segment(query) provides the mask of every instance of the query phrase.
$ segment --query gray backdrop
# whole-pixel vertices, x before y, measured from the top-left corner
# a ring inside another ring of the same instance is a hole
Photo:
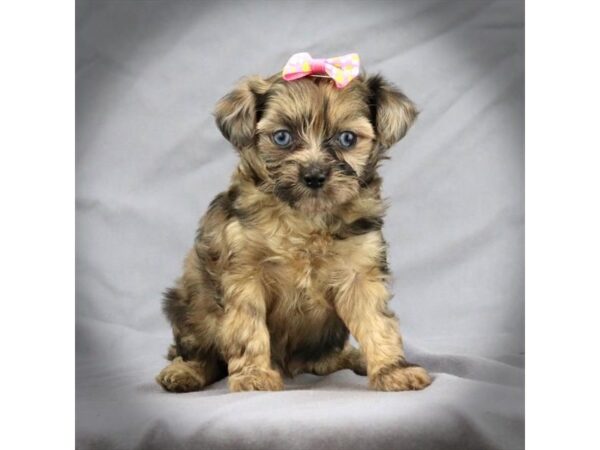
[[[524,183],[524,17],[522,1],[446,1],[384,2],[252,2],[114,1],[77,3],[77,175],[77,425],[77,447],[83,449],[286,448],[518,449],[524,446],[524,268],[523,263]],[[162,367],[171,332],[160,311],[161,293],[180,273],[183,256],[192,243],[196,225],[212,197],[226,188],[237,156],[215,127],[211,114],[214,104],[242,75],[278,72],[292,53],[308,51],[315,56],[332,56],[357,51],[367,72],[379,72],[400,86],[423,111],[413,129],[392,151],[382,170],[385,194],[391,205],[385,226],[394,277],[392,305],[400,319],[409,358],[430,368],[436,380],[423,392],[381,393],[367,391],[366,379],[344,371],[323,378],[307,375],[286,381],[286,392],[228,394],[224,380],[202,392],[178,395],[162,392],[152,379]]]

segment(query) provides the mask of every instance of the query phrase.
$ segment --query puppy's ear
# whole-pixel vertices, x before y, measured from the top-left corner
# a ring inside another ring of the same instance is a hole
[[[379,75],[367,77],[366,81],[369,91],[369,97],[368,101],[371,113],[371,117],[377,137],[383,149],[387,149],[401,139],[406,133],[418,115],[418,111],[412,101],[399,90],[385,80]]]
[[[262,98],[268,89],[268,83],[260,77],[249,77],[242,80],[233,91],[226,95],[217,103],[214,115],[217,125],[224,137],[234,145],[238,150],[253,144],[255,131],[258,120],[259,109],[263,103]]]

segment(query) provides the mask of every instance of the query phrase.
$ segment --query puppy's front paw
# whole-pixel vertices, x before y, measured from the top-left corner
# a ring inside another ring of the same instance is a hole
[[[417,390],[423,389],[431,384],[431,378],[425,369],[419,366],[404,363],[384,368],[375,373],[370,379],[370,387],[377,390],[384,391],[394,391]]]
[[[278,391],[283,389],[283,383],[280,373],[274,370],[254,367],[243,369],[241,372],[230,375],[228,383],[230,391],[234,392],[247,391]]]

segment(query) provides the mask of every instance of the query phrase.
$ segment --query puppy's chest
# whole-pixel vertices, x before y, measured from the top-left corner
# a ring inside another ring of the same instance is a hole
[[[330,234],[323,232],[315,232],[303,235],[295,235],[291,234],[277,236],[268,240],[268,248],[273,257],[271,267],[274,276],[278,278],[278,285],[305,291],[312,294],[314,289],[320,289],[323,281],[337,256],[335,241]]]
[[[270,295],[268,324],[272,339],[273,350],[275,354],[285,354],[293,348],[305,346],[307,342],[320,336],[321,330],[327,329],[327,324],[336,319],[331,297],[328,298],[330,274],[337,258],[335,240],[327,233],[312,233],[308,236],[288,235],[269,240],[269,249],[273,256],[266,268],[267,289]],[[310,330],[311,337],[306,336],[307,330]]]

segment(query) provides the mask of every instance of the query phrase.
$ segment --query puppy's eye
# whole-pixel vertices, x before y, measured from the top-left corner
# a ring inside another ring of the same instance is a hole
[[[356,134],[353,133],[349,131],[343,131],[338,137],[338,141],[339,143],[343,148],[348,149],[352,147],[356,144],[357,138]]]
[[[274,133],[272,137],[275,144],[283,148],[287,147],[291,144],[292,140],[292,137],[289,131],[285,130],[279,130]]]

